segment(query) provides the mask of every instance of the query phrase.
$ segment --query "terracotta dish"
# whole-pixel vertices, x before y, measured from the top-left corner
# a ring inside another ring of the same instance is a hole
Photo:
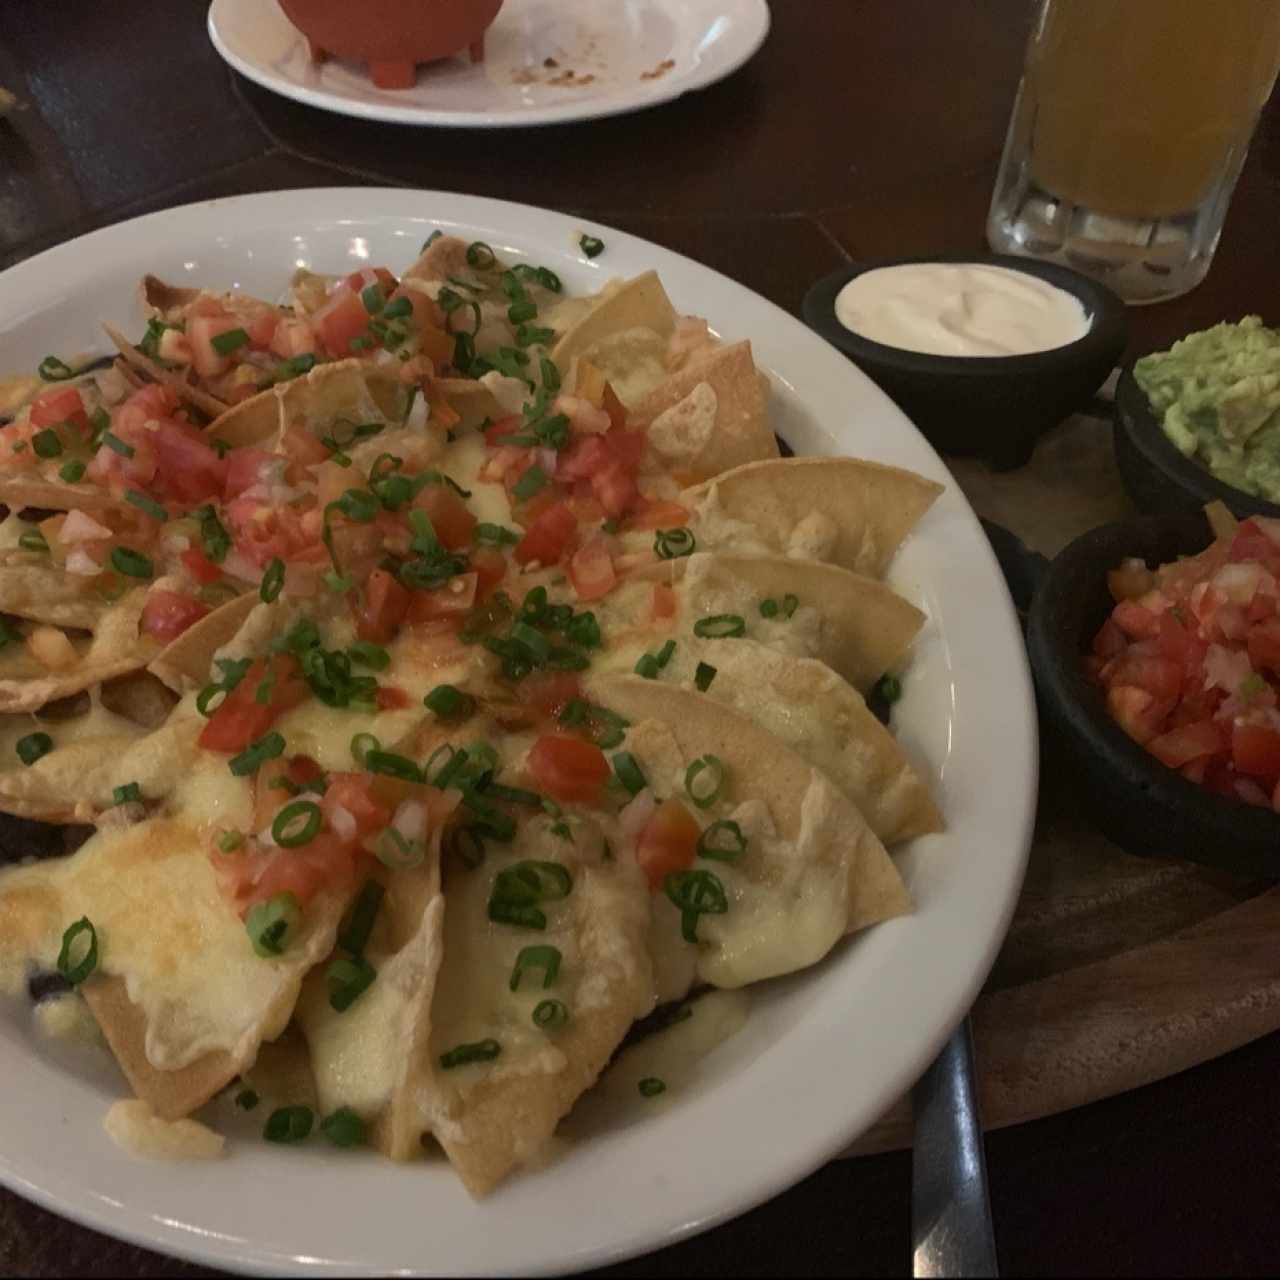
[[[374,85],[388,90],[414,87],[417,64],[451,56],[467,49],[473,62],[484,60],[484,35],[501,8],[502,0],[373,0],[364,0],[358,23],[352,23],[350,5],[344,0],[279,0],[282,10],[307,38],[313,60],[319,62],[332,55],[367,63]]]

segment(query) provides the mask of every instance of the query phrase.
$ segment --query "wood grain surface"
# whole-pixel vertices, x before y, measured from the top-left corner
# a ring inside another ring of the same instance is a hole
[[[755,59],[726,81],[643,114],[534,132],[421,131],[349,120],[283,101],[227,72],[208,43],[200,0],[101,0],[74,6],[6,0],[0,3],[0,81],[20,102],[0,128],[0,268],[88,230],[159,208],[250,191],[342,184],[454,190],[543,204],[640,234],[727,273],[795,314],[810,282],[848,261],[880,255],[983,250],[985,214],[1034,6],[1031,0],[773,0],[773,33]],[[1274,1189],[1280,1181],[1280,1110],[1271,1103],[1280,1066],[1275,985],[1275,891],[1172,863],[1128,859],[1090,832],[1071,784],[1045,741],[1039,834],[1022,904],[976,1015],[985,1107],[998,1128],[987,1137],[993,1213],[1006,1274],[1273,1273],[1280,1252]],[[903,1274],[909,1270],[909,1156],[893,1152],[833,1163],[743,1217],[608,1274]],[[1131,312],[1131,351],[1155,350],[1188,331],[1259,309],[1280,320],[1280,105],[1266,109],[1207,280],[1184,299]],[[1078,418],[1040,445],[1032,471],[995,476],[965,461],[955,471],[978,509],[1051,552],[1078,528],[1109,517],[1119,501],[1101,424]],[[0,1275],[193,1276],[209,1273],[83,1229],[0,1190]],[[882,1148],[903,1141],[902,1117],[869,1135]],[[0,1107],[21,1105],[23,1081],[1,1081]]]

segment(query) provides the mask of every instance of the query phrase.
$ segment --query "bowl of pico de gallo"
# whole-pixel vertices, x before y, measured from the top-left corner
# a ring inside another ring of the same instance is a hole
[[[1060,553],[1041,579],[1028,619],[1028,645],[1043,712],[1057,730],[1087,805],[1104,833],[1131,853],[1185,858],[1253,875],[1280,875],[1280,521],[1254,516],[1240,521],[1219,503],[1203,510],[1109,523],[1078,538]]]

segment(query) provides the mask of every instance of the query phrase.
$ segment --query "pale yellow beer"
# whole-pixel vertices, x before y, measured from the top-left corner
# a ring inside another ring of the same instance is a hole
[[[1193,210],[1210,195],[1239,158],[1280,69],[1280,0],[1051,0],[1029,47],[1024,86],[1033,114],[1029,161],[1033,182],[1054,197],[1108,216],[1157,220]]]

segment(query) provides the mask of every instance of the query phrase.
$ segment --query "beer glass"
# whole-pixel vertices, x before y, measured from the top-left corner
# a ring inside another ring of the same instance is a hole
[[[1102,280],[1129,302],[1152,302],[1180,295],[1197,285],[1208,270],[1255,124],[1280,69],[1280,0],[1040,0],[988,217],[987,236],[994,251],[1061,262]]]

